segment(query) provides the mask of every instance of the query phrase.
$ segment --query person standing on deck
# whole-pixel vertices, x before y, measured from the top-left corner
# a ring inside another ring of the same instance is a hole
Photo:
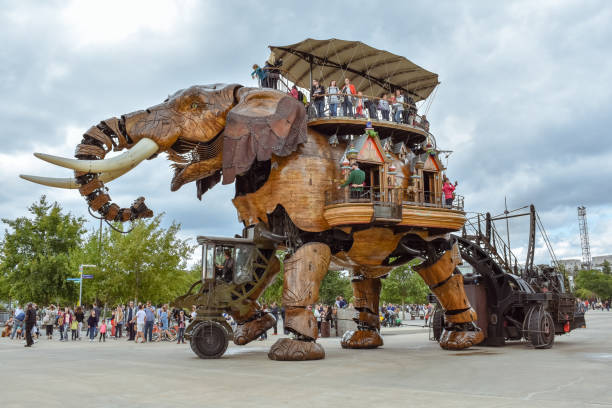
[[[324,97],[325,92],[325,88],[319,84],[318,80],[314,79],[312,82],[311,95],[314,107],[316,108],[317,113],[317,117],[323,117],[324,115],[325,95]]]
[[[398,89],[396,92],[395,100],[393,105],[394,111],[395,109],[394,118],[396,123],[401,123],[402,121],[402,117],[404,109],[404,96],[402,95],[400,90]]]
[[[365,172],[359,168],[357,162],[353,162],[351,171],[347,180],[337,188],[340,189],[350,185],[351,198],[358,198],[363,190],[363,184],[365,180]]]
[[[327,90],[329,108],[331,117],[337,117],[337,109],[339,101],[339,96],[338,98],[339,90],[334,79],[332,80]]]
[[[345,86],[342,88],[341,93],[344,94],[344,100],[342,104],[343,110],[343,116],[353,116],[353,95],[357,94],[354,85],[349,82],[351,81],[347,78],[345,78]]]
[[[445,177],[442,189],[444,193],[445,199],[445,203],[447,206],[451,206],[453,202],[454,198],[454,191],[457,185],[457,181],[455,181],[454,185],[451,184],[449,179]]]
[[[381,115],[383,120],[389,120],[389,116],[390,110],[389,103],[387,99],[387,94],[383,94],[382,99],[379,100],[378,109],[381,111]]]

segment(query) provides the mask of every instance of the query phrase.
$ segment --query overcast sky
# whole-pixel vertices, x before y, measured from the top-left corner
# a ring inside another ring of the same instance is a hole
[[[0,1],[0,123],[2,127],[0,157],[0,218],[23,216],[27,207],[43,193],[75,214],[93,220],[87,213],[85,201],[76,191],[52,189],[32,184],[17,178],[20,173],[65,177],[71,172],[37,160],[31,154],[36,151],[72,157],[83,132],[101,120],[158,104],[170,93],[190,85],[227,82],[255,85],[249,76],[252,63],[263,63],[268,55],[267,45],[288,45],[307,38],[356,40],[404,56],[430,71],[438,73],[441,83],[427,117],[441,148],[455,151],[448,160],[448,175],[459,182],[458,193],[465,196],[467,211],[501,213],[506,196],[509,209],[535,203],[559,258],[581,257],[576,206],[587,206],[592,255],[612,254],[612,112],[612,3],[605,1],[430,2],[310,2],[99,1],[64,1]],[[165,212],[165,223],[176,220],[182,224],[184,238],[202,234],[231,236],[242,231],[231,201],[233,186],[217,186],[198,201],[193,183],[171,194],[169,161],[163,157],[146,162],[109,185],[112,200],[125,207],[141,194],[156,213]],[[513,248],[521,259],[525,255],[527,219],[511,222]],[[541,241],[538,245],[537,261],[550,261]],[[90,222],[89,229],[97,228],[97,222]]]

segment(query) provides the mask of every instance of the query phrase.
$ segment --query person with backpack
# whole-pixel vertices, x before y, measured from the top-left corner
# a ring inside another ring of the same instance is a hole
[[[32,303],[28,303],[27,308],[27,312],[26,310],[24,321],[25,319],[25,331],[26,343],[25,347],[31,347],[34,342],[32,337],[32,333],[34,328],[36,324],[36,311],[34,308]]]
[[[81,336],[84,319],[84,314],[83,310],[81,306],[78,306],[75,312],[75,319],[77,323],[78,327],[77,328],[77,337],[80,341],[81,340]]]
[[[52,340],[53,334],[53,328],[56,320],[57,312],[54,305],[52,304],[45,310],[42,322],[46,329],[47,340]]]
[[[14,324],[13,329],[11,335],[11,340],[13,340],[17,331],[21,332],[23,329],[25,317],[25,311],[19,306],[18,305],[14,313]]]

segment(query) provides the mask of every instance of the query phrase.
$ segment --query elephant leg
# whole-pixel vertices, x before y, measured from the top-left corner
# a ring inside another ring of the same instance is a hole
[[[383,345],[383,341],[379,333],[380,328],[379,309],[379,302],[381,287],[380,278],[366,279],[353,279],[351,283],[352,284],[355,301],[354,303],[359,315],[354,319],[358,325],[358,329],[353,331],[347,331],[343,336],[341,342],[342,348],[357,349],[366,349],[375,348]]]
[[[296,335],[295,339],[284,338],[277,341],[269,351],[268,357],[273,360],[288,361],[322,359],[326,355],[321,345],[314,342],[318,336],[317,323],[313,313],[305,307],[318,301],[320,284],[328,270],[331,254],[329,247],[325,244],[313,242],[303,245],[290,257],[284,261],[283,304],[285,311],[285,329]]]
[[[432,264],[417,267],[416,270],[435,295],[445,311],[445,327],[440,339],[440,346],[445,349],[459,350],[467,348],[478,344],[484,340],[484,335],[475,323],[477,317],[476,313],[471,307],[463,286],[463,277],[459,272],[455,273],[457,265],[461,262],[457,245],[455,244],[451,250],[447,251],[436,261]]]
[[[272,314],[264,312],[258,302],[251,300],[246,300],[244,304],[248,304],[248,308],[244,313],[236,312],[232,313],[232,316],[237,323],[237,327],[234,331],[234,338],[233,340],[236,345],[244,345],[258,338],[266,331],[271,328],[276,324],[276,320]]]

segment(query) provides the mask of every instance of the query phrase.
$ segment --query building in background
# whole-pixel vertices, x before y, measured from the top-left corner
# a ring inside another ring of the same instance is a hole
[[[565,259],[563,260],[559,260],[559,264],[564,265],[567,270],[571,272],[576,271],[581,269],[582,259]],[[604,255],[600,256],[592,256],[592,269],[601,270],[603,269],[603,264],[606,260],[612,264],[612,255]]]

